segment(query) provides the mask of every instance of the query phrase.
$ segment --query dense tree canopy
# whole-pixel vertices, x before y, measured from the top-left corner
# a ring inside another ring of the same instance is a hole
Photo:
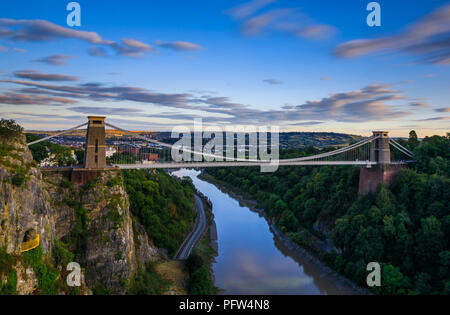
[[[333,251],[326,256],[328,263],[338,271],[362,285],[366,285],[366,265],[370,262],[380,262],[382,266],[383,285],[373,291],[382,294],[423,294],[450,293],[450,138],[435,136],[419,141],[415,132],[411,132],[409,140],[400,142],[414,152],[417,163],[406,169],[400,171],[394,184],[389,187],[381,186],[375,194],[358,197],[359,168],[349,167],[282,167],[275,173],[260,173],[258,168],[245,168],[207,169],[207,173],[234,186],[258,201],[282,231],[287,232],[299,243],[303,243],[299,228],[306,228],[312,233],[320,236],[317,230],[318,223],[322,226],[322,232],[332,239],[340,254]],[[315,149],[309,147],[304,153],[294,152],[284,152],[285,158],[315,153]]]

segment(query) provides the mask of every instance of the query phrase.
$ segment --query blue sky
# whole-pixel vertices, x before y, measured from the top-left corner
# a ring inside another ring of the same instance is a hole
[[[81,27],[70,27],[66,24],[68,0],[4,2],[0,6],[0,117],[15,119],[29,129],[59,129],[83,122],[88,114],[106,115],[110,121],[129,129],[169,130],[176,125],[192,125],[192,119],[202,117],[206,125],[277,125],[285,131],[335,131],[368,135],[373,129],[387,129],[397,136],[404,136],[413,128],[421,135],[444,134],[449,130],[450,1],[380,1],[382,27],[369,27],[366,22],[368,1],[311,1],[277,0],[231,1],[225,0],[191,1],[78,1],[81,7]]]

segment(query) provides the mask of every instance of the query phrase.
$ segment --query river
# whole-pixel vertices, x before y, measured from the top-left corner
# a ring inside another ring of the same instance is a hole
[[[183,169],[171,173],[177,177],[190,176],[196,188],[211,200],[218,234],[218,255],[213,265],[216,286],[223,290],[224,294],[345,294],[353,293],[348,289],[343,289],[341,285],[336,285],[336,278],[323,271],[321,267],[304,259],[296,253],[291,253],[273,233],[265,218],[258,213],[241,204],[235,199],[212,184],[198,178],[200,171]]]

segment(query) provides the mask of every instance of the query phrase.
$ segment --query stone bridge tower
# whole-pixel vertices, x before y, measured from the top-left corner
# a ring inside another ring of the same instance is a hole
[[[370,158],[371,162],[376,162],[381,165],[385,164],[389,164],[391,162],[390,149],[388,132],[384,131],[373,131],[373,136],[376,137],[376,136],[380,137],[372,142],[371,151],[371,156]]]
[[[106,157],[105,126],[105,117],[93,116],[89,116],[88,119],[89,120],[88,125],[86,138],[84,168],[87,169],[103,169],[107,167],[106,162]]]
[[[388,186],[393,182],[398,171],[403,166],[391,164],[391,157],[388,131],[374,131],[372,136],[379,136],[379,138],[373,141],[371,147],[371,152],[370,161],[378,163],[370,168],[363,167],[360,169],[359,192],[361,194],[375,193],[380,184],[384,184]]]

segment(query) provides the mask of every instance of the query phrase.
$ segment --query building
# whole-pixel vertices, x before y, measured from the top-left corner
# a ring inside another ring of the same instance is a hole
[[[117,151],[115,147],[114,146],[110,146],[106,149],[105,154],[107,158],[109,158],[113,156]]]
[[[155,162],[159,160],[159,158],[158,154],[154,153],[141,153],[141,157],[142,161],[153,161]]]

